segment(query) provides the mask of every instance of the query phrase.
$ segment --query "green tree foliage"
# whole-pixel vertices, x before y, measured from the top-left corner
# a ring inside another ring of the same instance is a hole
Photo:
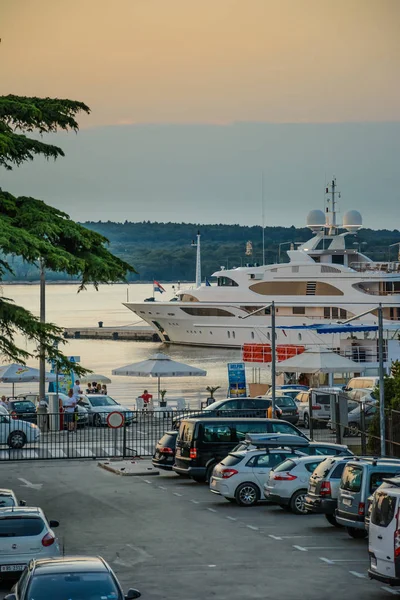
[[[65,273],[80,280],[80,289],[84,289],[86,285],[124,281],[128,272],[136,272],[129,263],[111,254],[107,248],[108,240],[102,235],[72,221],[66,214],[32,197],[16,197],[0,189],[0,251],[2,255],[0,262],[0,275],[13,274],[13,257],[19,257],[25,264],[37,267],[40,258],[46,269],[59,273]],[[18,97],[10,95],[0,98],[0,165],[9,169],[33,158],[37,154],[55,158],[65,155],[60,148],[26,136],[28,132],[50,133],[61,129],[78,131],[78,124],[75,118],[80,111],[88,113],[89,109],[84,103],[67,100]],[[43,324],[27,310],[14,304],[10,298],[0,297],[0,353],[6,358],[15,362],[23,362],[31,356],[38,356],[37,351],[32,354],[15,345],[15,334],[21,333],[30,340],[42,345],[48,358],[55,360],[61,369],[68,369],[72,366],[57,348],[57,343],[64,343],[60,329],[53,324]],[[74,371],[84,371],[74,366]]]
[[[390,423],[389,419],[392,415],[392,411],[400,411],[400,361],[395,361],[392,366],[391,371],[391,376],[385,376],[384,381],[384,401],[386,421],[386,436],[387,440],[390,433],[389,424]],[[370,452],[380,454],[380,420],[379,409],[375,414],[369,428],[370,435],[368,445]],[[374,392],[379,399],[379,385]],[[400,450],[398,450],[395,455],[399,455]]]

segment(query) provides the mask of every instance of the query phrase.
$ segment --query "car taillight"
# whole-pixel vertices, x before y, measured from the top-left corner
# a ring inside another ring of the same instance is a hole
[[[281,474],[275,474],[273,477],[274,480],[283,481],[291,481],[297,479],[297,477],[293,475],[291,475],[288,471],[287,473]]]
[[[320,496],[331,496],[331,487],[330,482],[324,481],[323,481],[321,485],[320,494]]]
[[[168,447],[163,447],[158,451],[161,453],[173,455],[174,453],[173,449],[172,449]]]
[[[312,410],[320,410],[321,408],[321,406],[319,405],[312,405]]]
[[[225,479],[229,478],[234,475],[238,473],[238,471],[234,469],[223,469],[220,471],[220,475]]]
[[[360,516],[364,515],[365,511],[365,503],[359,503],[358,508],[358,513]]]
[[[191,448],[190,451],[189,456],[192,460],[193,459],[197,458],[197,449],[195,448]]]
[[[55,541],[55,537],[49,532],[42,538],[42,544],[44,547],[48,547],[52,545]]]
[[[395,557],[399,557],[400,555],[400,531],[398,528],[394,533],[394,555]]]

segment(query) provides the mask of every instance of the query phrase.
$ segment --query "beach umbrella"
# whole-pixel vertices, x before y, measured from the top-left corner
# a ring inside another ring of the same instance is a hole
[[[112,371],[112,375],[139,377],[158,377],[158,398],[160,398],[160,384],[161,378],[168,377],[181,377],[204,376],[208,373],[205,370],[172,360],[166,355],[162,353],[157,353],[146,360],[121,367]]]
[[[82,383],[95,382],[105,384],[110,384],[111,383],[111,379],[104,375],[93,373],[91,373],[84,376],[76,376],[75,379],[77,378]]]
[[[23,365],[12,363],[14,364],[6,365],[0,367],[0,382],[5,383],[12,383],[12,394],[14,397],[15,383],[30,382],[39,382],[40,378],[40,373],[39,369]],[[56,381],[56,374],[47,372],[45,374],[45,381],[50,382]]]

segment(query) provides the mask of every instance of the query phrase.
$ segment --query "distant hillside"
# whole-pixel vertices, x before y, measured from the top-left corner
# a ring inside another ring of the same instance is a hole
[[[83,225],[102,234],[110,240],[110,249],[113,253],[134,265],[140,275],[130,277],[130,281],[150,281],[154,279],[166,282],[179,281],[193,281],[195,276],[195,248],[191,247],[191,243],[200,227],[202,251],[202,277],[209,276],[223,265],[228,268],[251,262],[262,263],[262,230],[260,226],[246,227],[248,226],[218,224],[201,226],[191,223],[181,223],[133,222],[117,223],[109,222],[87,222]],[[400,241],[400,231],[362,229],[356,236],[347,236],[347,247],[355,248],[354,244],[360,244],[361,250],[376,260],[389,260],[389,245]],[[289,247],[288,242],[303,242],[310,238],[311,234],[307,228],[297,229],[293,227],[265,227],[266,263],[277,262],[279,257],[279,244],[281,244],[280,261],[286,261],[286,251]],[[31,281],[39,279],[37,269],[25,264],[19,259],[15,257],[13,264],[15,275],[14,279]],[[245,257],[245,246],[247,241],[253,241],[253,258]],[[70,278],[65,275],[48,273],[48,279],[65,280]],[[391,260],[397,256],[397,248],[391,248]],[[5,275],[4,280],[9,281],[14,278]]]

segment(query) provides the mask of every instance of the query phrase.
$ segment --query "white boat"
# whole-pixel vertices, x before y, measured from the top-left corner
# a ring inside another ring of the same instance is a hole
[[[348,340],[334,336],[321,335],[309,330],[291,330],[290,326],[342,322],[358,315],[363,315],[353,321],[353,325],[378,324],[378,305],[382,304],[385,335],[385,363],[400,357],[400,262],[375,262],[361,252],[359,243],[354,244],[354,234],[363,226],[360,212],[350,211],[344,214],[342,225],[337,224],[336,197],[336,184],[333,180],[326,192],[330,195],[326,212],[315,210],[308,214],[307,225],[313,233],[310,240],[288,251],[289,262],[258,266],[254,265],[218,271],[213,274],[218,285],[202,286],[197,272],[197,287],[179,291],[171,301],[132,303],[124,304],[142,319],[156,328],[165,343],[217,347],[239,347],[251,343],[269,343],[271,335],[270,303],[274,300],[276,308],[277,344],[305,345],[319,343],[329,346],[352,359],[370,363],[371,367],[377,367],[377,333],[363,332]],[[198,235],[197,245],[199,270],[200,239]]]

